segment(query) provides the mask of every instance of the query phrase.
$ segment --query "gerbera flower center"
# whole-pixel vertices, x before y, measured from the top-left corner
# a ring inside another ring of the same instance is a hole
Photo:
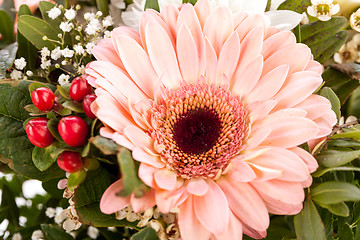
[[[178,175],[186,179],[200,177],[213,178],[226,169],[229,164],[231,159],[241,151],[244,146],[242,143],[247,133],[246,114],[242,102],[238,96],[234,96],[231,92],[219,87],[204,83],[198,83],[196,84],[185,84],[180,89],[174,90],[167,90],[164,98],[156,102],[153,109],[153,121],[154,127],[151,133],[156,142],[161,158],[168,168],[176,171]]]

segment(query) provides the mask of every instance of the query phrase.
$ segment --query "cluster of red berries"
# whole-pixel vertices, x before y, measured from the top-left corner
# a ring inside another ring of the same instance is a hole
[[[67,116],[60,119],[57,129],[60,136],[66,144],[72,147],[80,147],[86,143],[89,132],[89,128],[86,122],[78,116]],[[49,118],[39,117],[28,121],[25,128],[28,137],[31,143],[38,147],[43,148],[50,146],[54,141],[54,137],[48,127]],[[69,92],[71,98],[76,101],[82,101],[82,104],[84,112],[89,118],[94,119],[96,118],[90,108],[91,103],[95,100],[96,96],[92,92],[92,88],[83,77],[77,77],[72,81]],[[55,95],[51,89],[44,87],[40,87],[31,92],[31,96],[32,102],[39,110],[47,112],[47,111],[51,111],[56,103],[55,99]],[[58,156],[57,161],[58,166],[67,172],[76,172],[82,169],[83,165],[83,159],[80,153],[72,151],[64,151]]]

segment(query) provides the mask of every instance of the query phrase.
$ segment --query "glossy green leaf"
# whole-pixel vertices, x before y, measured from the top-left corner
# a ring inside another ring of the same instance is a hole
[[[141,182],[137,175],[137,169],[136,167],[130,151],[124,148],[121,148],[118,153],[117,157],[119,164],[123,182],[124,188],[119,191],[119,195],[124,197],[129,195],[134,192],[135,197],[140,197],[144,195],[149,189],[145,184]]]
[[[13,41],[14,37],[14,30],[13,21],[9,14],[5,11],[1,9],[0,10],[0,33],[6,41],[11,42]]]
[[[65,176],[64,171],[58,168],[56,164],[53,164],[47,171],[41,171],[36,168],[32,160],[32,153],[34,146],[30,142],[23,127],[23,122],[30,117],[26,111],[25,112],[24,106],[31,103],[28,87],[31,82],[29,81],[2,81],[0,85],[0,106],[0,160],[4,163],[8,164],[10,168],[19,174],[27,177],[44,181]]]
[[[307,10],[307,7],[311,5],[311,1],[309,0],[285,0],[278,8],[278,10],[291,10],[301,14]]]
[[[345,201],[356,201],[360,200],[360,189],[356,186],[350,183],[344,182],[329,181],[320,184],[315,187],[311,188],[310,194],[312,199],[313,200],[321,204],[333,204]]]
[[[64,142],[63,141],[58,131],[58,127],[59,119],[57,118],[53,118],[48,121],[47,126],[52,135],[60,142]]]
[[[317,161],[318,160],[319,164],[325,167],[336,167],[344,165],[352,161],[358,157],[360,156],[360,150],[355,150],[343,148],[338,150],[330,149],[326,149],[316,156]]]
[[[330,140],[328,143],[329,148],[332,147],[344,147],[359,148],[360,146],[360,142],[352,139],[337,139],[333,140]]]
[[[84,111],[82,107],[82,103],[71,100],[66,100],[62,105],[66,108],[71,110],[72,111],[79,113],[83,113]]]
[[[5,78],[6,70],[10,68],[13,64],[14,61],[16,57],[16,53],[18,48],[18,44],[16,43],[14,43],[0,50],[0,79],[4,79]]]
[[[159,12],[160,10],[158,2],[158,0],[146,0],[144,10],[149,9],[153,9]]]
[[[351,95],[349,99],[347,107],[347,111],[348,115],[354,116],[358,118],[360,118],[360,88],[357,88]]]
[[[332,213],[338,216],[344,217],[348,217],[349,215],[349,209],[347,205],[343,202],[338,202],[340,203],[330,204],[318,204],[322,207],[327,209]]]
[[[342,133],[334,134],[336,135],[332,136],[332,139],[347,138],[351,138],[355,140],[360,140],[360,130],[355,128],[352,128],[353,131],[350,131]]]
[[[309,198],[305,200],[303,209],[299,214],[294,217],[294,221],[295,231],[297,236],[297,240],[326,240],[325,229],[324,225],[318,212],[313,202]]]
[[[183,0],[182,3],[190,3],[194,5],[196,4],[197,0]]]
[[[24,15],[19,17],[17,25],[20,32],[23,36],[33,44],[39,50],[46,46],[50,50],[54,49],[58,44],[48,40],[43,40],[44,35],[49,39],[58,40],[58,34],[56,30],[49,24],[43,20],[33,16]]]
[[[10,189],[7,185],[8,184],[4,184],[2,188],[2,192],[1,207],[8,207],[9,212],[8,210],[7,218],[11,224],[18,227],[19,225],[19,209],[16,204],[14,195]]]
[[[320,95],[326,97],[330,102],[332,106],[332,110],[334,111],[336,115],[338,120],[340,119],[341,115],[341,110],[340,112],[341,105],[340,101],[337,96],[332,89],[328,87],[324,87],[320,92]]]
[[[66,87],[62,87],[64,86],[57,85],[57,89],[59,93],[60,94],[65,98],[70,100],[71,99],[68,88]]]
[[[71,173],[68,179],[67,185],[69,189],[69,190],[73,190],[80,184],[85,180],[86,176],[86,172],[83,168],[82,170],[74,173]]]
[[[98,136],[92,137],[89,141],[99,149],[103,154],[108,155],[114,155],[122,148],[112,140],[107,138],[101,137],[99,134]]]
[[[34,82],[29,85],[29,90],[30,96],[32,92],[38,88],[44,87],[47,88],[51,89],[45,84],[40,82]]]
[[[28,113],[29,111],[29,115],[32,116],[36,116],[43,115],[46,113],[40,110],[33,104],[28,104],[30,105],[26,105],[24,108]]]
[[[108,0],[96,0],[96,2],[98,10],[102,12],[103,14],[103,16],[105,16],[109,15],[109,7]]]
[[[159,238],[156,232],[153,228],[149,227],[146,227],[137,233],[133,235],[130,239],[131,240],[158,240]]]
[[[48,169],[56,160],[56,158],[52,158],[51,154],[57,149],[52,145],[48,146],[50,147],[43,148],[35,147],[32,153],[32,159],[34,164],[40,171],[44,171]]]
[[[313,177],[320,177],[326,173],[331,172],[338,171],[336,172],[343,171],[350,171],[354,172],[355,171],[360,172],[360,168],[356,167],[349,167],[343,166],[345,167],[340,167],[324,168],[320,167],[313,173],[312,174]]]
[[[60,226],[55,225],[45,224],[41,224],[41,230],[45,233],[46,237],[50,240],[60,240],[58,239],[65,240],[71,240],[75,239],[70,235],[68,234],[63,230],[58,227]]]
[[[353,240],[354,238],[354,234],[351,227],[348,223],[345,223],[338,233],[339,239],[340,240]]]
[[[51,19],[48,15],[48,11],[49,11],[56,5],[50,2],[44,1],[40,1],[39,5],[39,9],[41,13],[43,19],[54,27],[60,34],[61,32],[61,31],[59,27],[60,25],[63,14],[62,14],[55,19]]]
[[[136,222],[131,223],[124,220],[117,220],[114,214],[107,215],[101,212],[99,207],[99,203],[102,196],[104,192],[110,185],[114,181],[114,177],[107,172],[103,167],[98,170],[94,171],[88,171],[87,176],[83,183],[78,186],[75,191],[74,198],[76,208],[81,220],[85,224],[90,224],[96,227],[115,227],[128,226],[132,228],[137,229]]]
[[[318,62],[323,63],[336,53],[345,43],[348,37],[348,33],[345,31],[340,31],[333,36],[321,42],[317,42],[316,44],[312,45],[308,44],[310,43],[304,43],[306,44],[310,47],[315,60],[320,61]]]

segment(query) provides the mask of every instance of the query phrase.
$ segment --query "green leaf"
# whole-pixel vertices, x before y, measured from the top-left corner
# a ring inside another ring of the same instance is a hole
[[[348,37],[348,33],[345,31],[340,31],[333,36],[320,42],[316,42],[316,44],[312,45],[305,43],[306,44],[310,47],[315,60],[320,61],[318,62],[323,63],[337,52],[345,43]]]
[[[325,168],[320,167],[311,175],[314,177],[320,177],[326,173],[328,172],[337,171],[356,171],[360,172],[360,168],[356,167],[341,167]]]
[[[114,214],[107,215],[101,212],[99,206],[100,200],[104,192],[110,185],[115,178],[107,172],[103,167],[98,170],[94,171],[89,171],[86,178],[83,183],[78,186],[75,191],[74,198],[76,209],[80,217],[82,223],[91,225],[97,227],[117,227],[128,226],[132,228],[137,229],[136,222],[131,223],[124,220],[117,220]]]
[[[5,78],[6,70],[10,68],[12,66],[16,56],[17,48],[18,50],[18,44],[16,43],[14,43],[0,50],[0,79],[1,79]]]
[[[63,194],[64,190],[57,187],[58,183],[61,179],[62,178],[56,178],[49,181],[43,182],[42,181],[42,186],[46,192],[50,194],[53,197],[57,199],[63,199]]]
[[[158,240],[159,238],[156,232],[153,228],[149,227],[146,227],[137,233],[133,235],[130,239],[131,240]]]
[[[144,10],[149,9],[153,9],[159,12],[160,10],[158,2],[158,0],[146,0]]]
[[[357,88],[351,95],[349,99],[347,107],[347,111],[348,115],[355,116],[358,118],[360,118],[360,88]]]
[[[58,85],[57,84],[57,89],[59,93],[60,94],[65,98],[70,100],[71,98],[70,96],[68,87],[65,88],[65,87]]]
[[[82,107],[82,103],[71,100],[66,100],[62,105],[66,108],[78,113],[83,113],[84,111]]]
[[[311,5],[311,1],[309,0],[286,0],[279,6],[277,10],[291,10],[301,14],[307,10],[307,7]]]
[[[74,173],[71,173],[68,179],[67,185],[69,189],[69,190],[73,190],[80,184],[85,180],[86,176],[86,172],[83,168],[82,170]]]
[[[192,3],[190,4],[195,5],[197,1],[198,0],[183,0],[182,3]]]
[[[56,19],[52,19],[49,17],[47,12],[51,10],[51,9],[56,5],[52,3],[47,1],[40,1],[39,5],[39,9],[41,13],[43,19],[47,22],[52,26],[56,28],[57,31],[58,29],[58,33],[61,33],[61,31],[59,27],[60,25],[63,14],[62,14],[58,17]]]
[[[353,131],[343,132],[345,133],[339,133],[332,136],[331,139],[348,138],[350,138],[356,140],[360,140],[360,130],[355,128],[351,128],[349,129]]]
[[[356,201],[360,200],[360,192],[359,188],[354,185],[350,183],[344,182],[329,181],[320,184],[315,187],[311,188],[310,194],[312,199],[320,204],[333,204],[345,201]]]
[[[324,225],[316,208],[313,202],[309,198],[305,201],[303,210],[297,215],[294,217],[294,221],[295,231],[297,236],[297,240],[326,240],[325,229]]]
[[[347,217],[349,216],[349,209],[347,205],[343,202],[338,202],[340,203],[330,204],[318,204],[322,207],[327,209],[332,213],[338,216]]]
[[[57,149],[52,145],[48,146],[50,147],[43,148],[35,147],[33,150],[32,155],[32,159],[34,164],[40,171],[44,171],[48,169],[56,160],[56,158],[52,158],[51,154]]]
[[[103,16],[105,16],[109,15],[109,7],[108,7],[109,5],[108,0],[96,0],[98,10],[102,12],[103,14]]]
[[[23,57],[24,57],[27,63],[26,68],[27,69],[34,70],[36,67],[36,58],[37,50],[33,44],[31,44],[18,30],[17,37],[17,41],[19,45],[17,54],[18,58]],[[27,5],[23,4],[24,5],[21,5],[19,9],[18,16],[27,15],[32,15],[31,11]]]
[[[9,14],[5,11],[1,9],[0,10],[0,23],[1,21],[0,28],[0,33],[6,41],[11,42],[13,41],[14,37],[14,24],[12,19]]]
[[[332,149],[326,149],[316,156],[317,161],[318,160],[319,164],[325,167],[336,167],[344,165],[352,161],[358,157],[360,156],[360,150],[346,149],[344,148],[336,150]]]
[[[47,88],[51,89],[45,84],[40,82],[34,82],[29,85],[29,91],[31,96],[32,92],[38,88],[44,87]]]
[[[58,131],[58,124],[60,120],[56,118],[55,118],[48,120],[47,126],[52,135],[60,142],[64,142],[63,141]]]
[[[51,240],[59,240],[57,239],[66,240],[71,240],[75,239],[73,237],[62,230],[57,226],[55,225],[45,224],[41,224],[41,230],[45,233],[46,237],[50,239]]]
[[[103,136],[97,135],[99,136],[92,137],[89,141],[99,149],[103,154],[108,155],[115,155],[119,151],[121,147],[112,140],[107,138],[101,137]]]
[[[18,227],[19,225],[19,209],[15,201],[15,196],[7,185],[8,184],[4,184],[2,188],[2,192],[1,207],[8,207],[9,212],[8,210],[7,218],[12,225]]]
[[[0,103],[0,160],[4,163],[8,164],[10,168],[19,174],[27,177],[44,181],[65,176],[64,171],[58,168],[56,164],[53,164],[47,171],[41,171],[36,168],[32,160],[32,152],[34,147],[30,142],[23,127],[23,123],[29,116],[27,112],[25,111],[24,106],[31,103],[28,88],[31,82],[29,81],[16,81],[4,81],[0,82]]]
[[[144,195],[149,189],[145,184],[141,182],[137,175],[137,169],[136,167],[130,151],[124,148],[121,148],[118,153],[117,156],[122,176],[123,184],[124,188],[119,191],[118,195],[124,197],[129,195],[134,192],[135,197],[140,197]]]
[[[329,100],[332,106],[332,109],[335,113],[337,117],[338,120],[338,122],[341,116],[341,112],[340,110],[341,106],[340,101],[337,96],[332,89],[328,87],[324,87],[320,92],[320,95],[323,96]]]
[[[33,44],[39,50],[46,46],[49,50],[53,50],[58,44],[52,41],[48,40],[43,40],[44,35],[49,39],[58,40],[58,34],[56,30],[49,24],[43,20],[33,16],[24,15],[19,17],[17,25],[20,32],[23,36]]]
[[[349,224],[347,223],[345,223],[338,233],[339,239],[340,240],[353,240],[354,238],[354,234]]]
[[[360,147],[360,142],[356,141],[352,139],[335,139],[337,140],[332,140],[328,141],[328,147],[345,147],[356,148]],[[335,136],[338,134],[334,135]],[[337,138],[336,136],[335,138]]]

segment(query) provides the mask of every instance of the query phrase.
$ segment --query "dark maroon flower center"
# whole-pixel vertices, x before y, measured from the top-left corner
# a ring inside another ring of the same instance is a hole
[[[196,109],[192,111],[186,113],[180,116],[176,122],[173,129],[174,139],[177,145],[184,153],[196,155],[206,152],[212,148],[216,143],[220,135],[221,127],[221,122],[217,114],[210,110],[205,108],[203,109]]]

